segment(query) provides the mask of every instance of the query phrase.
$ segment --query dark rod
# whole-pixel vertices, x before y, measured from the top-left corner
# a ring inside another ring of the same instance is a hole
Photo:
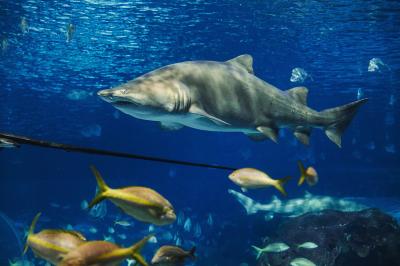
[[[11,134],[5,133],[0,132],[0,138],[7,139],[16,142],[20,144],[26,144],[48,148],[59,149],[70,152],[76,152],[102,155],[118,157],[129,158],[149,161],[153,161],[165,163],[182,165],[198,167],[210,168],[226,170],[236,170],[236,168],[220,165],[215,165],[209,164],[184,161],[162,158],[140,155],[121,152],[117,152],[84,147],[81,147],[70,145],[52,142],[32,139],[24,136],[19,136]]]

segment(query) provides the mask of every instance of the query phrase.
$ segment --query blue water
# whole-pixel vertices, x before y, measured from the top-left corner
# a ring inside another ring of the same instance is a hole
[[[321,180],[313,188],[297,187],[294,181],[287,185],[288,197],[301,197],[306,189],[315,194],[342,197],[389,198],[398,203],[400,187],[399,127],[400,75],[400,3],[396,1],[137,1],[124,0],[114,1],[86,0],[46,1],[32,0],[14,1],[2,0],[0,4],[0,131],[64,143],[190,161],[262,169],[275,178],[291,175],[298,178],[296,161],[300,159],[317,168]],[[176,209],[202,228],[200,238],[176,225],[167,229],[185,241],[186,248],[197,245],[199,258],[194,265],[239,265],[242,261],[255,266],[256,260],[249,246],[262,238],[262,225],[255,226],[239,204],[227,192],[228,188],[238,189],[227,177],[228,171],[190,167],[74,153],[24,146],[19,149],[0,150],[1,193],[0,210],[15,221],[21,236],[35,214],[41,210],[46,218],[37,224],[40,229],[93,224],[100,232],[87,236],[91,239],[103,238],[119,210],[108,202],[107,215],[102,219],[94,218],[80,208],[81,202],[93,198],[96,184],[88,166],[95,163],[111,187],[138,185],[151,187],[169,199]],[[208,132],[185,128],[174,132],[160,130],[158,123],[135,119],[120,112],[96,96],[97,91],[115,86],[162,66],[188,60],[207,60],[224,61],[245,53],[253,55],[255,75],[283,90],[302,85],[309,89],[308,106],[319,110],[344,104],[366,96],[370,101],[362,107],[343,137],[343,148],[339,149],[319,130],[314,130],[309,148],[299,144],[288,130],[282,133],[278,145],[271,142],[253,142],[242,134]],[[147,233],[148,225],[135,221],[135,227],[125,230],[126,240],[115,240],[120,244],[129,245]],[[266,202],[278,192],[270,188],[248,193],[253,198]],[[310,76],[302,82],[290,82],[292,68],[303,68]],[[71,40],[67,42],[66,29],[71,22],[76,28]],[[145,252],[148,260],[160,243],[148,245]],[[372,58],[378,58],[383,63],[367,71]],[[400,204],[390,208],[399,216]],[[212,226],[206,223],[210,213],[213,218]],[[23,16],[27,25],[20,25]]]

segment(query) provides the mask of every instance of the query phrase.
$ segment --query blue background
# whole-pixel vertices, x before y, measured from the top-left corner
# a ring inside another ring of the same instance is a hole
[[[0,54],[0,131],[71,144],[191,161],[262,169],[276,179],[290,174],[297,180],[299,174],[296,164],[298,159],[316,167],[320,176],[320,183],[314,188],[298,188],[294,181],[287,185],[289,197],[303,196],[305,189],[320,195],[374,197],[399,197],[400,186],[399,145],[400,28],[400,3],[395,1],[190,1],[71,1],[4,1],[0,2],[0,38],[8,39],[8,47]],[[292,68],[300,66],[312,76],[303,83],[309,90],[308,106],[320,110],[356,100],[358,91],[371,100],[360,110],[343,137],[343,148],[339,149],[319,130],[314,130],[309,148],[298,144],[289,131],[283,132],[278,145],[271,142],[253,142],[242,134],[206,132],[187,128],[175,132],[162,131],[158,124],[133,118],[121,113],[95,95],[98,90],[113,87],[161,66],[187,60],[207,60],[224,61],[245,53],[253,55],[255,75],[284,90],[301,84],[290,82]],[[210,212],[222,218],[215,223],[233,222],[246,218],[244,211],[227,192],[228,188],[236,188],[229,180],[225,171],[70,153],[27,146],[20,149],[0,151],[0,171],[1,183],[0,210],[15,220],[23,220],[27,225],[38,210],[46,213],[56,225],[86,219],[87,214],[80,210],[80,202],[93,196],[96,183],[87,165],[95,164],[111,187],[140,185],[152,187],[170,200],[177,211],[189,208],[204,222]],[[251,197],[266,202],[277,192],[271,188],[250,192]],[[379,58],[386,64],[379,71],[367,72],[371,58]],[[72,40],[67,43],[65,33],[69,22],[77,27]],[[101,135],[85,137],[88,127],[101,128]],[[81,100],[72,100],[68,96],[74,90],[86,92]],[[65,213],[50,207],[52,202],[72,207]],[[30,30],[24,34],[20,27],[21,17],[26,17]],[[109,205],[110,212],[119,212],[114,206]],[[251,257],[249,245],[245,244],[247,255]],[[210,231],[210,239],[216,232]]]

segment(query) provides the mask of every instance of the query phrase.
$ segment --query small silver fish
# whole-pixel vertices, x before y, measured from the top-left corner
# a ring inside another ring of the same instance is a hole
[[[303,243],[299,245],[298,244],[298,248],[311,249],[317,248],[318,246],[318,245],[312,242],[305,242]]]
[[[114,225],[119,225],[125,227],[133,226],[132,225],[132,223],[128,222],[130,221],[120,220],[116,220],[114,223]]]
[[[23,34],[27,33],[29,30],[29,26],[26,18],[24,17],[22,17],[21,20],[20,24],[20,28]]]
[[[256,260],[257,259],[261,256],[262,253],[267,252],[276,252],[276,253],[285,251],[289,249],[290,248],[287,244],[280,242],[276,242],[278,243],[272,243],[263,248],[260,248],[253,245],[252,247],[256,250],[257,254]]]
[[[313,262],[305,258],[296,258],[290,262],[290,266],[315,266],[317,265]]]
[[[71,24],[68,24],[66,32],[66,41],[69,42],[72,40],[74,32],[75,32],[75,27],[74,25],[70,23]]]

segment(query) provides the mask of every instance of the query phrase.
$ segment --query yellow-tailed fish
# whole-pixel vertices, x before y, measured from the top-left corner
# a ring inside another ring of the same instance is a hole
[[[152,236],[153,235],[149,235],[141,240],[130,247],[126,248],[122,248],[115,244],[110,242],[104,241],[90,241],[85,243],[81,245],[64,256],[63,257],[61,262],[56,266],[94,266],[92,265],[101,266],[115,266],[119,265],[124,260],[128,258],[133,258],[140,265],[144,266],[148,266],[147,262],[144,259],[140,252],[143,247]]]
[[[39,232],[35,234],[34,231],[37,222],[41,214],[42,213],[38,213],[35,217],[30,227],[27,238],[25,246],[23,253],[25,254],[30,246],[35,255],[53,264],[60,262],[62,256],[86,242],[86,240],[84,236],[78,232],[69,230],[51,229],[46,229]]]
[[[257,169],[251,168],[243,168],[234,171],[229,175],[229,179],[239,186],[243,189],[253,189],[262,188],[266,187],[273,186],[285,196],[287,195],[286,190],[285,192],[283,185],[292,177],[288,176],[281,179],[273,179],[267,174]]]
[[[195,252],[196,248],[194,247],[188,251],[186,251],[181,248],[177,246],[170,246],[166,245],[159,248],[153,257],[151,261],[151,264],[155,266],[177,266],[184,265],[185,260],[189,258],[194,259],[195,259]]]
[[[176,219],[176,215],[173,207],[169,201],[152,189],[145,187],[133,186],[116,189],[113,189],[107,186],[97,169],[91,165],[91,169],[96,178],[99,190],[99,192],[87,208],[90,208],[105,199],[109,199],[113,203],[121,209],[127,214],[143,222],[152,223],[156,225],[164,225],[173,223]]]
[[[311,186],[313,186],[317,184],[319,180],[318,174],[313,166],[312,168],[311,166],[306,169],[305,168],[301,161],[298,161],[298,166],[301,174],[300,178],[298,182],[298,186],[301,186],[304,182],[305,181]]]

